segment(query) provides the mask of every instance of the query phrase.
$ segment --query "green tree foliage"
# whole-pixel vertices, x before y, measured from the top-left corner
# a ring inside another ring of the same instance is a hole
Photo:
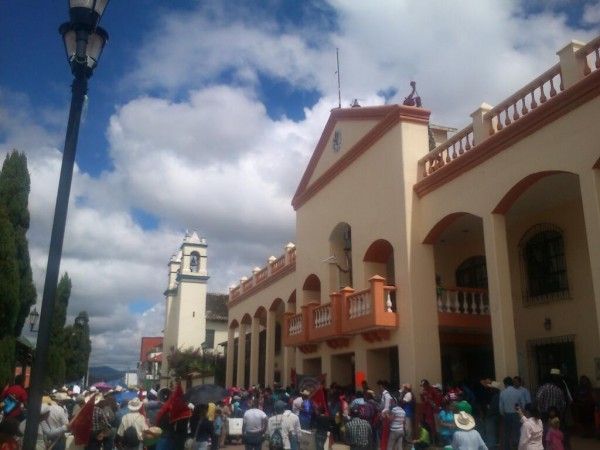
[[[28,207],[28,199],[30,191],[30,178],[27,166],[27,159],[25,154],[14,151],[6,156],[0,175],[0,202],[12,227],[12,239],[16,252],[15,258],[18,265],[18,280],[16,285],[18,290],[18,297],[16,301],[17,309],[17,315],[13,327],[13,335],[19,337],[31,307],[36,301],[37,293],[33,282],[28,244],[26,235],[30,224],[30,217]]]
[[[212,350],[206,351],[204,357],[201,350],[202,349],[190,347],[186,349],[182,349],[172,350],[167,359],[168,359],[169,369],[175,377],[183,378],[194,372],[200,373],[204,372],[205,376],[210,376],[214,374],[213,355]]]
[[[3,385],[12,379],[12,372],[14,364],[15,342],[13,331],[17,318],[19,306],[19,279],[18,266],[12,228],[3,205],[0,202],[0,385]]]
[[[91,343],[89,329],[89,319],[87,311],[81,311],[74,321],[74,324],[65,327],[64,331],[66,339],[66,352],[65,356],[66,370],[66,379],[68,382],[73,381],[78,381],[84,378],[88,369],[89,358],[91,351]]]
[[[54,304],[54,309],[51,326],[50,335],[50,344],[48,356],[47,375],[46,373],[45,387],[50,388],[64,384],[66,380],[66,365],[65,358],[67,351],[67,341],[65,333],[65,325],[68,305],[72,287],[72,282],[66,272],[61,278],[58,284]]]

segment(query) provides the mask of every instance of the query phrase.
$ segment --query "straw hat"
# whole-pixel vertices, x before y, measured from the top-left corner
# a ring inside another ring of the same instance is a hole
[[[468,431],[475,427],[475,421],[473,417],[469,414],[463,411],[459,413],[454,415],[454,419],[456,426],[460,429]]]
[[[128,409],[131,411],[138,411],[143,405],[142,401],[137,397],[135,397],[129,401],[128,404]]]

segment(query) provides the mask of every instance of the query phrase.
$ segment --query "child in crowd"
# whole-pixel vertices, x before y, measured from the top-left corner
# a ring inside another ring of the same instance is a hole
[[[221,436],[223,425],[222,410],[219,406],[215,410],[215,416],[213,424],[213,435],[211,438],[211,450],[218,450],[220,446]]]
[[[431,433],[428,425],[425,419],[420,420],[419,433],[419,438],[411,442],[416,450],[423,449],[428,449],[431,444]]]
[[[546,444],[546,450],[564,450],[564,437],[563,432],[559,430],[560,424],[560,420],[558,417],[554,417],[549,420],[549,428],[545,438]]]

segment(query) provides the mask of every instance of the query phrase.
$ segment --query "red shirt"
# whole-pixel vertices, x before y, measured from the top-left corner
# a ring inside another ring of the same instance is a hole
[[[12,395],[16,399],[19,404],[8,414],[5,416],[15,418],[19,416],[21,412],[21,403],[26,404],[28,397],[27,391],[23,387],[19,385],[12,385],[3,392],[2,397],[3,398],[8,395]]]

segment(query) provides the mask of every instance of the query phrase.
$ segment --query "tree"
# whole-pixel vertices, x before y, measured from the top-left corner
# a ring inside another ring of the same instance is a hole
[[[65,327],[64,331],[66,338],[66,353],[65,357],[66,371],[66,380],[80,382],[87,374],[89,358],[91,351],[91,343],[89,329],[89,317],[87,311],[81,311],[74,321],[74,324]]]
[[[72,287],[72,282],[66,272],[61,278],[58,284],[54,301],[54,309],[51,326],[50,335],[50,344],[48,356],[47,375],[46,373],[45,387],[48,388],[64,384],[66,379],[66,369],[65,358],[67,350],[65,331],[65,325],[68,305]]]
[[[12,228],[3,205],[0,202],[0,318],[0,385],[3,386],[8,382],[12,380],[13,372],[15,349],[15,340],[13,332],[17,318],[19,306],[19,274],[13,235]]]
[[[28,243],[26,234],[30,224],[30,216],[28,208],[28,199],[30,191],[30,178],[27,166],[27,159],[24,153],[15,150],[6,156],[0,175],[0,199],[8,220],[12,227],[12,241],[15,246],[16,253],[15,257],[18,267],[18,278],[17,285],[18,291],[16,320],[13,325],[13,335],[19,337],[31,307],[36,301],[37,293],[33,282]]]

